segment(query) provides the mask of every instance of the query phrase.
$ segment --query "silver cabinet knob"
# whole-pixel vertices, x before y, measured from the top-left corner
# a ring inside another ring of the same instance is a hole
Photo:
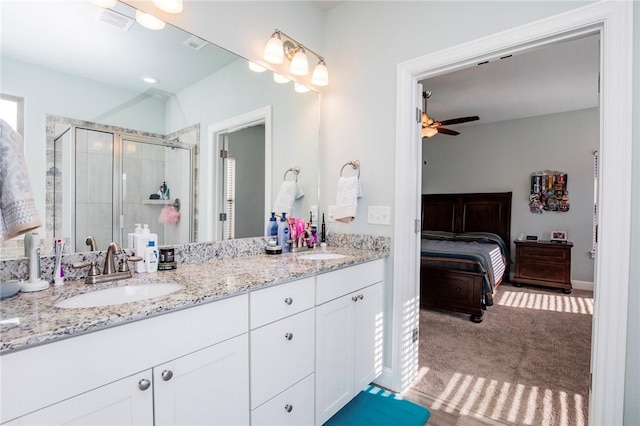
[[[288,331],[285,335],[285,338],[290,341],[291,340],[293,339],[293,333],[289,332]]]
[[[165,381],[169,381],[173,376],[173,372],[170,370],[163,370],[161,374],[162,379]]]
[[[293,303],[293,299],[289,297],[286,297],[284,301],[287,305],[291,305]]]
[[[290,413],[293,409],[293,406],[289,404],[286,404],[284,408],[286,412]]]
[[[139,389],[143,391],[148,390],[151,384],[150,380],[146,379],[141,379],[138,384]]]

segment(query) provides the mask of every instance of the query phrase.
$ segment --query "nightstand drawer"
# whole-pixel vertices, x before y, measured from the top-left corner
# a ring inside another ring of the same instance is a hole
[[[564,282],[566,278],[567,268],[565,265],[549,263],[523,261],[519,261],[517,265],[518,269],[517,273],[520,278],[525,278],[550,281],[559,281]]]
[[[561,246],[555,247],[547,245],[530,245],[518,247],[517,255],[522,259],[533,260],[539,260],[547,262],[565,262],[570,254],[570,252],[566,248]]]

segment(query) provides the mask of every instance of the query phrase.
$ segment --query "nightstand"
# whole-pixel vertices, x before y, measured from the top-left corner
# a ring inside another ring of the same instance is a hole
[[[571,273],[571,250],[574,245],[570,242],[524,241],[514,241],[516,246],[515,273],[513,283],[518,284],[531,284],[559,288],[566,294],[571,293],[572,288],[570,275]]]

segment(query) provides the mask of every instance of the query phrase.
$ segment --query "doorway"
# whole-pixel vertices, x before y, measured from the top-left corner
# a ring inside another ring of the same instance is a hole
[[[487,60],[568,38],[600,31],[604,90],[600,95],[600,152],[608,154],[602,155],[599,186],[599,225],[603,231],[599,236],[599,250],[596,260],[595,282],[607,282],[608,290],[601,292],[595,287],[598,302],[595,308],[592,357],[592,373],[593,377],[589,419],[590,424],[622,424],[627,322],[626,310],[629,279],[629,251],[631,196],[631,162],[632,46],[631,3],[596,3],[559,15],[400,64],[398,68],[397,101],[397,141],[396,146],[394,239],[396,243],[393,262],[394,283],[408,283],[394,287],[394,348],[402,347],[399,343],[407,326],[402,306],[418,299],[419,267],[419,235],[414,224],[420,216],[418,199],[420,194],[421,170],[415,159],[422,158],[418,124],[413,118],[422,101],[416,89],[418,81]],[[392,362],[395,384],[399,390],[406,384],[402,366],[404,361],[414,353],[416,347],[394,351]],[[614,182],[619,185],[604,186],[603,182]],[[606,330],[618,330],[612,334]]]

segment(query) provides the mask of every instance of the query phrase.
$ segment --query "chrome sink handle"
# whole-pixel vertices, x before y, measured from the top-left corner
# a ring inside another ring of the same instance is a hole
[[[130,270],[129,267],[128,262],[134,262],[143,261],[142,257],[138,256],[125,256],[119,260],[118,272],[126,272]]]
[[[75,269],[82,268],[89,266],[90,268],[88,273],[87,276],[97,276],[101,275],[101,273],[97,266],[96,262],[97,261],[93,260],[91,261],[87,261],[72,263],[71,267]]]

